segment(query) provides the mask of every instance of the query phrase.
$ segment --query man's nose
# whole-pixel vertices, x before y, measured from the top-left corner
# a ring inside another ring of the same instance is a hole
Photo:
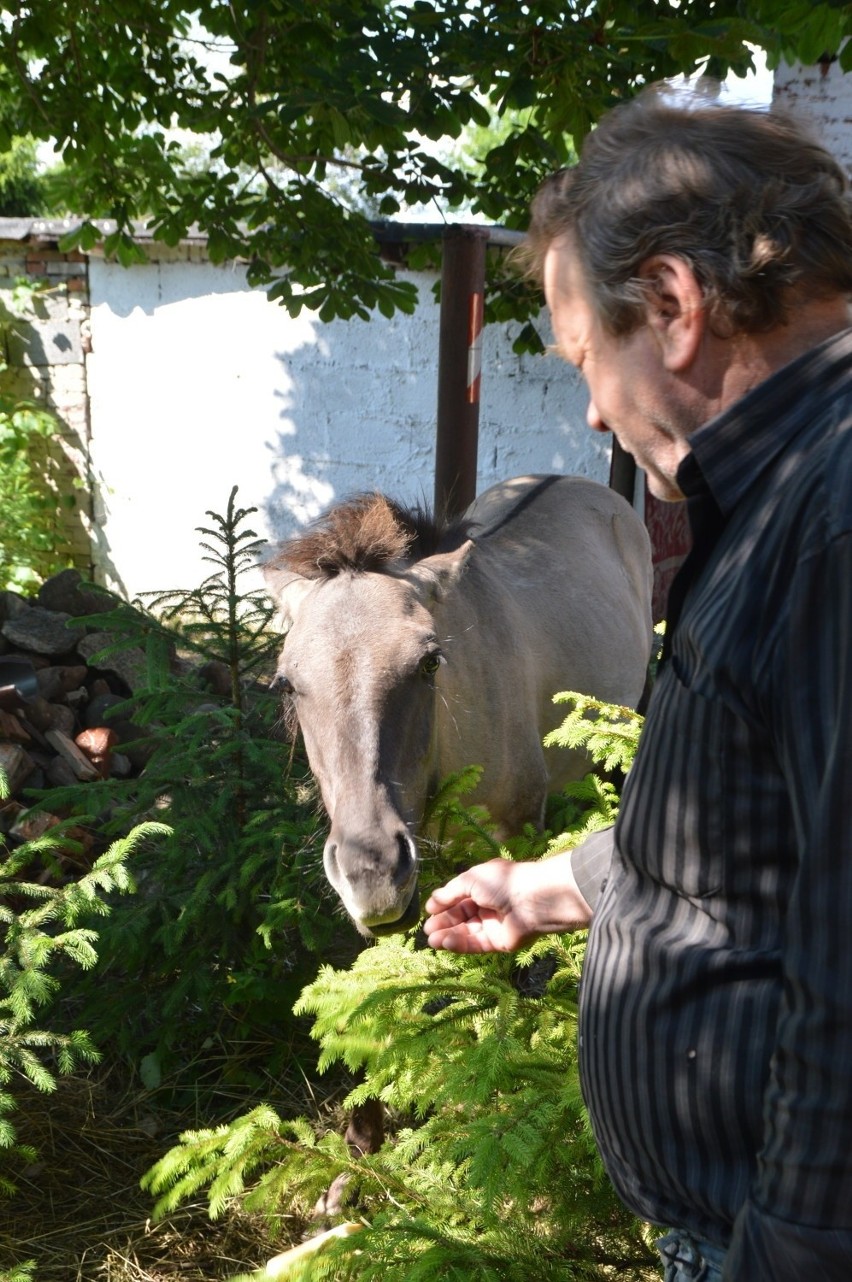
[[[601,415],[593,399],[590,399],[587,411],[587,424],[593,430],[599,432],[609,432],[610,428]]]

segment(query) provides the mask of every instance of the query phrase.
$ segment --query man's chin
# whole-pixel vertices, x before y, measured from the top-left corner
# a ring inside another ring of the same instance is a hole
[[[646,470],[644,472],[646,489],[654,498],[662,502],[671,503],[683,502],[685,497],[674,479]]]

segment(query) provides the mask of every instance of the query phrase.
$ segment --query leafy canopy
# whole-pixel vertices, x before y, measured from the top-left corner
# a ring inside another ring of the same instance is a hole
[[[752,64],[751,44],[767,48],[771,66],[785,55],[811,61],[837,51],[852,22],[849,5],[801,0],[405,0],[236,0],[118,0],[81,4],[63,0],[7,0],[0,8],[0,153],[18,136],[55,139],[67,168],[66,201],[72,211],[115,221],[106,250],[131,263],[140,252],[131,235],[134,220],[144,219],[159,241],[175,244],[194,223],[207,235],[212,259],[247,258],[252,283],[265,284],[293,312],[309,304],[325,319],[414,308],[414,288],[380,259],[364,208],[387,218],[434,201],[437,218],[463,206],[510,227],[522,227],[530,195],[544,174],[570,159],[572,148],[606,109],[644,83],[683,72],[744,73]],[[479,170],[434,148],[491,119],[491,108],[516,120],[506,139],[485,134]],[[209,165],[192,163],[175,130],[213,138]],[[84,247],[99,237],[86,223],[75,239]],[[852,65],[852,52],[842,52],[842,65]]]

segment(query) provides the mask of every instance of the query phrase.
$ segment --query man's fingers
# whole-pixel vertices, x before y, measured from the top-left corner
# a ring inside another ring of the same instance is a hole
[[[470,899],[470,891],[465,876],[458,876],[443,886],[433,891],[425,905],[427,913],[434,914],[450,908],[456,904]]]
[[[428,943],[434,949],[451,951],[459,953],[479,953],[493,951],[488,941],[482,934],[479,923],[466,923],[460,925],[426,931]]]
[[[467,922],[477,914],[478,907],[474,901],[468,898],[460,900],[445,907],[434,902],[434,897],[426,903],[426,909],[429,914],[424,922],[424,930],[428,933],[437,930],[445,930]]]

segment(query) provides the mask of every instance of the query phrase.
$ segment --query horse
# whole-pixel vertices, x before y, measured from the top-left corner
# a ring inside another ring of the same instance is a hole
[[[584,753],[544,748],[541,740],[562,720],[552,696],[572,690],[634,708],[644,688],[652,639],[650,542],[643,523],[627,501],[602,484],[572,475],[521,476],[491,488],[475,500],[460,521],[441,527],[422,509],[405,507],[379,493],[358,495],[333,507],[316,523],[279,546],[262,568],[286,633],[275,682],[292,705],[331,826],[322,857],[327,877],[362,936],[369,937],[406,930],[419,921],[418,848],[426,806],[444,777],[475,764],[483,768],[472,802],[485,804],[500,834],[518,833],[528,822],[541,826],[546,796],[590,769]]]

